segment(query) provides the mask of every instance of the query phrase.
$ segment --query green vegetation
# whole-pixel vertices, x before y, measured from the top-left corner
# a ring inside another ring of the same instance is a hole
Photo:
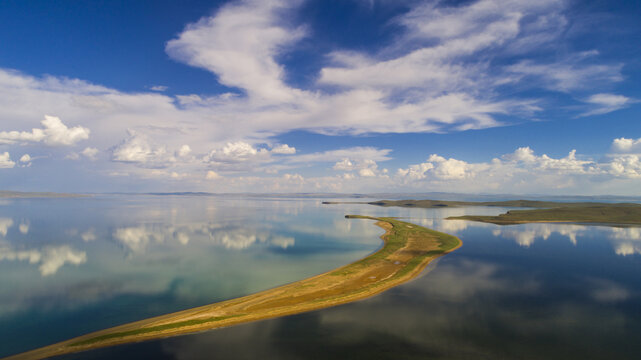
[[[641,204],[598,204],[600,205],[570,206],[565,206],[546,209],[520,210],[512,210],[497,216],[481,216],[471,215],[452,217],[447,219],[458,219],[469,220],[492,223],[501,225],[534,222],[569,222],[592,223],[614,224],[627,225],[641,225]]]
[[[227,316],[213,317],[202,319],[197,319],[189,320],[167,324],[144,328],[107,334],[72,343],[68,346],[79,346],[88,345],[107,340],[126,337],[130,336],[167,330],[171,329],[203,324],[213,322],[219,321],[243,315],[241,314]]]
[[[638,204],[624,204],[589,202],[562,202],[544,201],[522,200],[496,201],[485,202],[463,201],[453,201],[431,200],[383,200],[371,202],[323,202],[323,204],[366,204],[387,207],[405,207],[428,208],[460,207],[477,206],[504,207],[548,208],[565,207],[581,207],[600,206],[605,207],[634,206]]]

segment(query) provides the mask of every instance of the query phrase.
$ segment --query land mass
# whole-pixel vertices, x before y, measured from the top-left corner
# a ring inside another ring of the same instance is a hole
[[[88,334],[52,345],[6,358],[14,360],[21,359],[38,359],[115,345],[173,336],[234,325],[263,319],[272,318],[325,308],[360,300],[375,295],[414,278],[433,260],[460,247],[462,243],[457,237],[391,218],[380,218],[352,215],[345,218],[370,219],[387,231],[381,237],[383,245],[378,251],[356,262],[317,276],[243,297],[143,320]]]
[[[4,191],[0,190],[0,198],[63,198],[82,197],[86,197],[89,195],[77,194],[64,193],[42,192],[26,192],[8,191]]]
[[[488,216],[470,215],[449,217],[446,219],[457,219],[468,220],[491,223],[502,225],[517,224],[539,222],[563,222],[586,223],[597,223],[613,225],[641,225],[641,204],[610,204],[606,205],[572,206],[563,206],[545,209],[515,210],[511,210],[503,214],[496,216]]]
[[[511,210],[497,216],[466,215],[448,217],[447,219],[467,220],[491,223],[502,225],[542,222],[559,222],[596,223],[612,225],[641,225],[641,204],[635,203],[610,203],[588,202],[564,202],[521,200],[516,200],[489,202],[454,201],[428,200],[382,200],[371,202],[323,202],[323,204],[366,204],[387,207],[393,206],[400,207],[433,208],[481,206],[534,208],[525,210]]]
[[[387,207],[403,207],[426,208],[461,207],[478,206],[501,207],[549,208],[562,207],[578,208],[594,206],[611,207],[615,207],[623,205],[641,205],[632,203],[619,203],[581,202],[562,202],[548,201],[526,200],[490,201],[459,201],[427,200],[383,200],[368,202],[334,202],[326,201],[322,204],[366,204]]]

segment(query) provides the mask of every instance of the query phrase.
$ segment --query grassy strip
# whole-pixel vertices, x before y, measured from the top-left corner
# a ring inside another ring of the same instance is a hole
[[[99,342],[112,339],[136,335],[161,331],[176,328],[196,325],[223,320],[230,318],[241,316],[242,314],[236,315],[213,317],[202,319],[196,319],[161,325],[145,328],[102,335],[89,339],[70,344],[69,346],[79,346],[88,345]]]
[[[621,204],[618,206],[611,205],[607,206],[563,207],[547,209],[523,210],[512,210],[497,216],[476,216],[472,215],[453,217],[447,219],[457,219],[468,220],[492,223],[502,225],[532,222],[578,222],[612,224],[630,224],[641,225],[641,206],[631,206],[628,204]]]
[[[433,208],[456,207],[481,206],[498,207],[518,207],[541,208],[574,207],[582,207],[601,206],[608,207],[612,206],[617,207],[625,206],[632,207],[641,207],[641,205],[636,203],[610,203],[588,202],[565,202],[547,201],[525,200],[491,201],[460,201],[430,200],[382,200],[371,202],[323,202],[323,204],[366,204],[387,207],[393,206],[398,207]]]

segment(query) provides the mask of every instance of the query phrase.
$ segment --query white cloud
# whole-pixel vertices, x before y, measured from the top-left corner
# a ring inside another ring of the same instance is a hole
[[[149,89],[153,91],[162,92],[166,91],[169,88],[166,86],[157,85],[155,86],[151,86]]]
[[[585,102],[586,102],[591,104],[595,106],[590,110],[580,115],[581,116],[599,115],[609,113],[626,107],[634,101],[628,97],[621,95],[602,93],[590,96]]]
[[[482,165],[475,165],[469,164],[463,161],[451,158],[447,159],[435,154],[431,154],[425,163],[415,165],[411,165],[406,169],[399,169],[397,174],[403,178],[406,178],[410,180],[420,180],[428,178],[432,178],[438,180],[458,180],[474,176],[475,172],[469,173],[473,168],[486,167]]]
[[[90,147],[86,147],[81,153],[81,154],[89,159],[94,160],[95,160],[97,155],[99,151],[98,149]]]
[[[382,171],[378,171],[378,164],[373,160],[369,159],[365,159],[357,160],[353,162],[350,159],[346,158],[336,163],[333,167],[334,170],[345,171],[356,171],[360,177],[375,177],[379,175]],[[385,171],[382,172],[385,173]]]
[[[97,235],[96,237],[95,232],[93,229],[90,229],[80,235],[83,241],[88,242],[93,241],[97,239]]]
[[[340,161],[336,163],[333,167],[334,170],[350,171],[354,169],[354,164],[347,158],[345,158]]]
[[[0,119],[12,119],[2,127],[34,130],[0,131],[0,142],[11,145],[76,145],[91,135],[91,146],[68,156],[77,159],[84,157],[101,161],[94,165],[106,174],[127,174],[139,179],[192,179],[195,185],[208,184],[202,176],[210,170],[248,187],[261,182],[271,188],[273,181],[285,181],[279,177],[257,180],[250,176],[232,178],[227,172],[269,173],[290,172],[321,162],[338,163],[347,158],[354,173],[305,179],[305,186],[314,189],[358,189],[357,185],[385,187],[384,170],[358,165],[367,161],[389,161],[391,150],[368,147],[356,147],[306,154],[286,144],[273,146],[277,135],[299,129],[328,135],[421,132],[445,132],[502,126],[496,115],[530,116],[542,102],[502,94],[502,86],[539,87],[572,93],[596,88],[592,84],[608,84],[622,80],[620,64],[603,64],[596,51],[572,53],[553,62],[528,59],[530,54],[563,46],[569,22],[565,17],[567,1],[486,0],[470,1],[453,6],[445,2],[412,3],[408,12],[393,20],[403,28],[392,45],[364,53],[341,50],[320,59],[333,61],[321,64],[317,82],[304,89],[296,89],[285,80],[291,77],[281,60],[299,40],[313,33],[295,23],[299,18],[289,15],[303,2],[245,0],[223,5],[216,13],[188,26],[166,46],[167,53],[175,59],[209,71],[222,84],[242,90],[210,96],[195,94],[168,95],[152,91],[165,89],[156,85],[145,93],[127,93],[77,79],[50,76],[36,77],[0,68]],[[525,172],[543,169],[545,185],[562,172],[609,175],[624,179],[636,178],[637,167],[634,157],[612,159],[611,170],[601,164],[581,163],[581,157],[553,158],[531,154],[534,158],[471,164],[459,159],[436,158],[398,170],[407,183],[417,180],[463,182],[485,176],[492,189],[502,185],[499,175],[491,176],[489,168],[517,181],[525,181]],[[603,94],[594,95],[585,101],[601,109],[623,106],[623,95]],[[0,167],[15,167],[8,153],[0,154]],[[50,116],[39,126],[38,121],[44,113],[61,115],[69,126]],[[98,158],[96,149],[110,149],[112,163],[106,163],[107,157]],[[132,129],[130,136],[123,140],[126,129]]]
[[[608,173],[614,176],[626,178],[641,178],[641,158],[639,155],[630,154],[626,155],[617,155],[611,159],[608,165]]]
[[[520,76],[520,81],[529,81],[534,85],[538,80],[543,87],[553,90],[563,92],[571,92],[577,90],[590,89],[597,85],[607,84],[622,81],[623,77],[621,74],[622,65],[582,65],[580,61],[586,56],[576,56],[576,58],[572,58],[555,63],[536,63],[531,60],[524,60],[507,68],[507,71]],[[596,53],[589,53],[590,57]]]
[[[213,171],[209,170],[206,175],[206,179],[209,180],[219,179],[221,176],[217,173]]]
[[[618,138],[613,140],[612,146],[612,150],[616,153],[641,153],[641,138],[635,139],[626,138],[622,137],[623,138]]]
[[[0,132],[0,144],[28,143],[29,142],[42,142],[45,144],[55,146],[66,146],[73,145],[78,142],[89,138],[89,129],[79,126],[68,128],[58,117],[45,115],[45,119],[41,123],[44,128],[34,128],[31,132],[21,131],[4,131]]]
[[[359,170],[359,175],[363,177],[375,177],[376,175],[375,171],[373,169],[369,168],[364,168]]]
[[[236,163],[241,162],[249,161],[261,156],[266,157],[269,152],[265,149],[258,150],[248,143],[240,141],[238,142],[231,142],[219,149],[213,150],[209,153],[205,159],[206,162]]]
[[[271,153],[276,154],[278,154],[291,155],[296,153],[296,149],[286,144],[283,144],[276,146],[271,149]]]
[[[396,177],[401,183],[428,186],[433,190],[464,188],[468,191],[505,191],[523,192],[560,189],[565,188],[578,188],[603,184],[604,180],[617,180],[636,179],[641,177],[641,161],[638,155],[626,154],[614,155],[599,162],[578,157],[573,149],[566,157],[554,158],[545,154],[537,155],[530,147],[523,147],[489,162],[471,163],[452,158],[448,159],[438,155],[431,155],[425,163],[411,165],[406,168],[398,169]]]
[[[19,232],[22,234],[27,234],[29,231],[29,224],[25,223],[21,223],[18,228],[19,228]]]
[[[15,166],[15,162],[11,160],[10,155],[8,152],[3,152],[5,153],[0,153],[0,169],[5,168],[12,168]]]
[[[144,167],[157,168],[163,168],[176,161],[176,158],[170,154],[164,146],[157,146],[150,141],[147,136],[132,131],[129,136],[118,145],[112,149],[112,160],[117,162],[134,163]]]
[[[212,17],[204,18],[196,23],[188,25],[178,38],[167,42],[166,51],[171,57],[188,64],[206,69],[218,75],[219,81],[223,84],[240,88],[246,91],[251,97],[276,101],[288,101],[294,98],[293,90],[283,83],[284,69],[274,59],[284,47],[298,41],[306,34],[302,28],[283,28],[284,19],[281,14],[291,6],[291,2],[276,0],[246,0],[225,5]]]
[[[27,163],[31,162],[31,156],[28,154],[24,154],[20,159],[19,161],[22,163]]]
[[[289,162],[300,163],[323,162],[332,162],[341,161],[345,159],[350,159],[358,161],[370,160],[375,161],[384,161],[392,159],[389,155],[392,150],[390,149],[380,149],[372,147],[350,147],[352,148],[347,148],[313,153],[294,156],[289,158]]]
[[[189,155],[192,151],[190,147],[191,146],[184,144],[186,145],[182,145],[180,149],[178,150],[177,155],[179,157],[185,157]]]

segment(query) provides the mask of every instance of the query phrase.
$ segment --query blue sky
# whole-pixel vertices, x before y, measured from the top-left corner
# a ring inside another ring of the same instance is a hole
[[[539,194],[641,194],[641,46],[641,5],[634,1],[492,0],[463,1],[301,0],[193,1],[0,1],[0,188],[12,190],[92,192],[125,191],[298,192],[401,192],[434,191]]]

